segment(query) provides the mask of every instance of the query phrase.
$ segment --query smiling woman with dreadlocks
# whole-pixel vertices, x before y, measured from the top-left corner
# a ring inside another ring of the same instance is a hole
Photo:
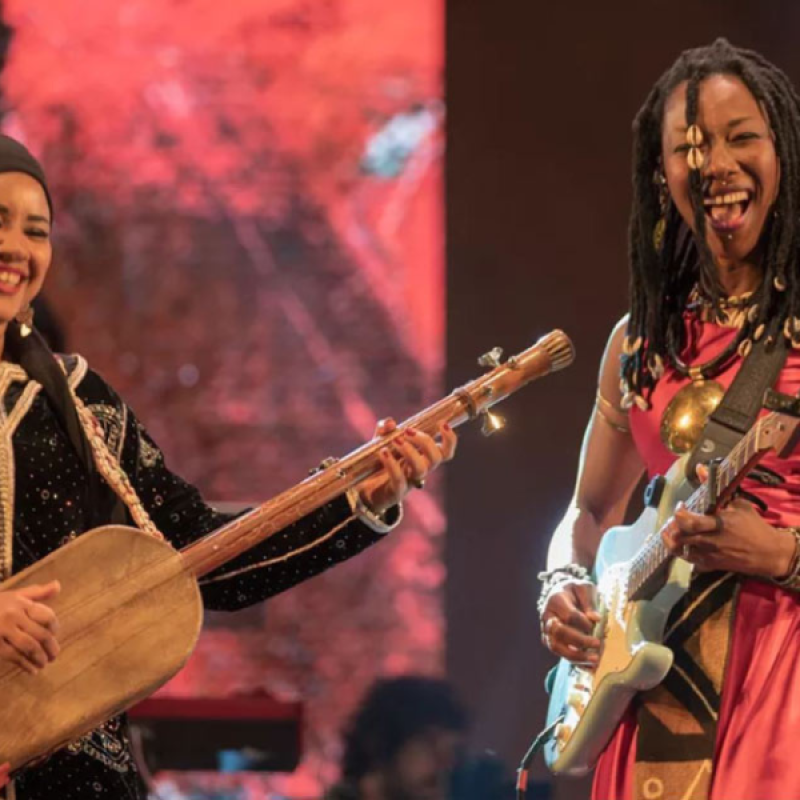
[[[800,196],[800,101],[787,76],[759,55],[718,40],[713,45],[685,52],[654,86],[634,123],[634,200],[630,223],[631,307],[610,337],[601,368],[597,400],[586,434],[574,502],[553,537],[540,605],[543,641],[555,654],[577,662],[596,662],[600,641],[592,636],[596,613],[586,569],[592,566],[602,532],[618,522],[640,477],[665,473],[678,455],[691,450],[708,416],[756,343],[766,351],[789,351],[776,383],[779,392],[800,392],[800,235],[797,203]],[[640,696],[598,761],[593,796],[599,800],[675,798],[725,800],[800,798],[800,771],[791,768],[800,729],[800,469],[800,449],[784,461],[768,456],[762,463],[781,478],[777,486],[746,479],[744,487],[761,507],[739,498],[714,517],[695,514],[680,506],[661,533],[668,550],[694,564],[696,578],[670,619],[667,641],[676,656],[673,668],[661,686]]]

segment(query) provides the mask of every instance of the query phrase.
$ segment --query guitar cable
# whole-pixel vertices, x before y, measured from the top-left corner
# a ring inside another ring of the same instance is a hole
[[[558,717],[548,726],[538,734],[521,760],[520,765],[517,771],[516,792],[516,800],[525,800],[527,790],[529,769],[532,761],[536,755],[550,740],[554,736],[556,728],[565,720],[565,714]]]

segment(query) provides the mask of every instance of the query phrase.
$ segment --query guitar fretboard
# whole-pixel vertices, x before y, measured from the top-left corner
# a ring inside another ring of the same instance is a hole
[[[772,433],[778,418],[778,414],[770,413],[758,421],[733,448],[717,468],[713,498],[708,484],[701,485],[689,498],[684,505],[691,511],[697,513],[710,513],[729,498],[749,470],[771,447]],[[631,600],[642,599],[653,595],[663,584],[673,556],[664,544],[659,529],[649,537],[629,563],[628,584],[628,595]]]

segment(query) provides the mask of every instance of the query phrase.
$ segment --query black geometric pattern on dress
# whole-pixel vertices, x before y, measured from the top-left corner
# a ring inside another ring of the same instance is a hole
[[[673,650],[683,646],[686,641],[694,635],[707,618],[720,609],[734,593],[738,581],[734,574],[715,571],[700,573],[692,579],[689,591],[681,597],[670,613],[666,628],[670,629],[704,593],[709,592],[685,620],[681,621],[670,634],[666,641]]]
[[[673,666],[660,686],[653,690],[653,695],[666,690],[678,702],[701,730],[696,733],[677,734],[669,730],[659,718],[649,710],[646,702],[642,702],[638,712],[640,731],[637,741],[637,761],[652,762],[692,762],[713,757],[717,720],[721,703],[720,690],[684,646],[709,620],[727,604],[733,602],[739,582],[731,573],[712,572],[700,574],[692,583],[690,589],[672,611],[667,628],[677,620],[682,619],[671,632],[666,642],[673,651],[674,659]],[[727,641],[722,641],[723,649],[727,647]],[[648,699],[646,693],[641,700]]]

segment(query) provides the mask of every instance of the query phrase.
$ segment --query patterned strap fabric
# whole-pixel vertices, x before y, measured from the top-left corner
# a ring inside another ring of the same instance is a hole
[[[724,674],[729,648],[739,582],[734,574],[715,572],[700,575],[671,613],[664,642],[675,652],[673,665],[664,681],[654,689],[641,695],[638,716],[637,758],[634,779],[634,800],[707,800],[711,788],[712,764]]]
[[[753,348],[742,364],[720,403],[707,420],[702,433],[691,455],[685,474],[694,475],[697,465],[718,458],[724,458],[739,440],[754,424],[763,406],[764,392],[774,385],[786,360],[789,349],[784,338],[780,336],[776,347],[767,350],[765,336]]]
[[[85,431],[90,444],[97,469],[108,484],[129,510],[134,521],[138,528],[156,538],[164,540],[164,536],[159,532],[149,516],[130,482],[128,477],[106,444],[101,424],[94,415],[84,404],[73,390],[72,394],[81,424]]]

